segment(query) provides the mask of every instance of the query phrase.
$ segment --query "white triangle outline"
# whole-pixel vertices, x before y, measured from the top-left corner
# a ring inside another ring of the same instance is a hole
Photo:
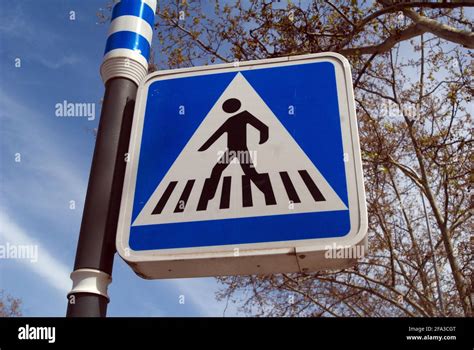
[[[315,212],[349,210],[346,206],[284,126],[239,71],[229,84],[191,137],[134,221],[132,226],[152,225],[172,223],[229,219],[277,215],[286,215]],[[247,139],[248,149],[252,151],[252,160],[258,173],[268,173],[277,202],[277,205],[266,205],[262,192],[252,183],[252,191],[253,207],[242,207],[242,199],[241,176],[243,172],[238,163],[230,164],[222,175],[214,198],[208,202],[207,210],[203,211],[196,210],[202,188],[206,179],[219,157],[227,148],[224,135],[220,137],[211,147],[204,152],[197,151],[208,138],[230,117],[237,113],[227,114],[222,110],[222,103],[229,98],[239,98],[243,105],[238,112],[247,110],[268,126],[270,135],[268,141],[260,145],[258,132],[247,125]],[[326,200],[315,202],[297,170],[306,170]],[[291,203],[278,172],[287,172],[302,203]],[[224,176],[231,176],[230,209],[220,209],[219,206]],[[195,180],[191,193],[183,212],[175,213],[174,211],[186,184],[191,179]],[[161,214],[151,214],[171,181],[178,181]],[[262,157],[262,152],[268,154]]]

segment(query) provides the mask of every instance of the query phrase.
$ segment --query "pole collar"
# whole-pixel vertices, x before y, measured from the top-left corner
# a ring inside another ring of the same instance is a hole
[[[73,282],[73,286],[71,290],[67,295],[82,293],[97,294],[105,297],[109,300],[110,299],[107,293],[108,285],[113,281],[110,275],[102,271],[94,269],[85,269],[78,269],[72,272],[70,276]]]

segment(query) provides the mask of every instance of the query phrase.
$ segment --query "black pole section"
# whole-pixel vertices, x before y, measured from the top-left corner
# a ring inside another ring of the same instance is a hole
[[[137,86],[134,82],[125,78],[113,78],[107,81],[93,158],[76,254],[74,270],[83,269],[92,269],[101,271],[111,276],[115,251],[115,242],[117,225],[126,164],[125,158],[129,143]],[[98,294],[79,292],[71,292],[68,297],[67,317],[106,317],[108,299],[104,296]]]

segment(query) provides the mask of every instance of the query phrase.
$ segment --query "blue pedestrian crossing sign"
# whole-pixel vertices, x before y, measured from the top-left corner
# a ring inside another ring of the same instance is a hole
[[[149,75],[139,87],[135,110],[117,233],[117,250],[122,258],[129,263],[137,274],[146,278],[165,278],[311,271],[346,267],[355,263],[363,254],[366,244],[367,220],[361,161],[350,69],[347,59],[337,54],[325,53],[157,72]]]

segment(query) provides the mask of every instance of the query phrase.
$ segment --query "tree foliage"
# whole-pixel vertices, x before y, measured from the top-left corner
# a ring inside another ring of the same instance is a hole
[[[21,307],[21,300],[10,295],[5,293],[3,290],[0,290],[0,317],[18,317],[22,316]]]

